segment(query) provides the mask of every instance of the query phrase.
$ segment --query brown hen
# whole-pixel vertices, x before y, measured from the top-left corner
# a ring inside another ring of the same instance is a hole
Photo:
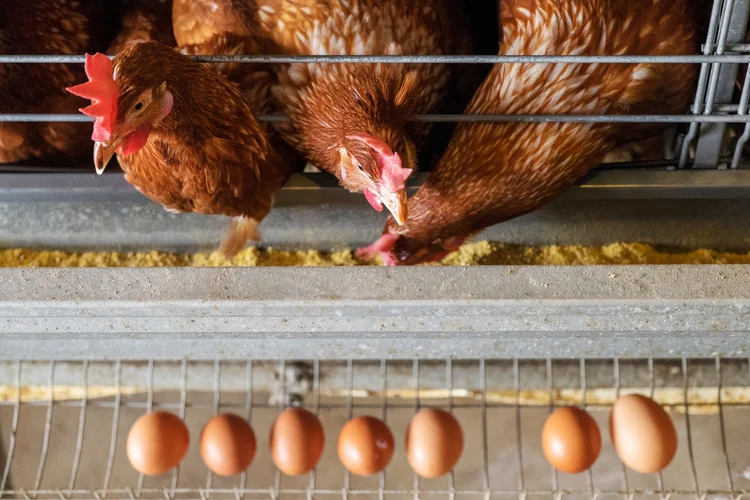
[[[115,152],[129,182],[144,194],[171,211],[226,215],[235,218],[221,247],[227,255],[233,255],[244,246],[246,239],[257,239],[256,226],[271,209],[273,194],[287,179],[289,172],[283,161],[270,145],[263,129],[254,116],[251,106],[234,84],[206,66],[159,43],[149,42],[129,46],[115,57],[113,66],[104,55],[87,56],[87,72],[90,81],[69,90],[79,95],[92,99],[93,105],[81,111],[96,117],[92,138],[95,142],[94,161],[100,174]]]
[[[104,1],[92,0],[5,0],[0,9],[0,54],[39,55],[61,54],[77,55],[106,48],[106,34],[110,20]],[[81,64],[0,64],[0,113],[76,113],[80,101],[63,90],[85,77]],[[91,126],[84,123],[51,122],[45,123],[18,123],[0,122],[0,163],[12,163],[39,159],[72,160],[85,154],[89,147],[85,131]]]
[[[664,127],[652,124],[574,123],[467,123],[459,125],[442,159],[418,192],[410,199],[408,224],[400,226],[390,218],[379,241],[360,252],[367,258],[381,252],[387,265],[399,265],[433,261],[458,248],[465,240],[489,226],[532,211],[564,191],[618,145],[658,133]],[[641,0],[505,0],[501,2],[502,43],[499,53],[513,55],[623,55],[673,55],[694,53],[697,47],[695,18],[688,0],[659,1]],[[493,68],[465,112],[469,114],[671,114],[687,112],[694,84],[695,69],[692,65],[624,64],[498,64]]]
[[[382,210],[385,205],[400,223],[407,218],[405,181],[416,167],[417,149],[426,139],[428,127],[412,120],[414,114],[436,112],[447,91],[450,72],[445,65],[387,64],[290,64],[277,67],[279,82],[274,88],[274,94],[292,122],[279,127],[285,138],[317,166],[335,175],[344,187],[353,192],[363,192],[374,209]],[[416,55],[464,53],[470,49],[461,10],[453,0],[267,0],[175,0],[173,13],[176,38],[180,44],[184,35],[202,31],[248,32],[262,38],[266,53],[305,55]],[[205,15],[206,27],[194,22]]]

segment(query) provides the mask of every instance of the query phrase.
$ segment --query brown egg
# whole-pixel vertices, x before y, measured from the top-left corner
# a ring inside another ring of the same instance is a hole
[[[659,404],[647,397],[635,394],[631,394],[619,398],[612,407],[610,418],[610,434],[613,445],[621,461],[630,468],[640,473],[654,473],[662,470],[671,462],[677,452],[677,436],[675,428],[669,416]]]
[[[339,435],[337,446],[339,459],[346,469],[355,474],[362,476],[369,476],[379,472],[387,466],[394,454],[394,438],[388,426],[381,420],[368,416],[363,416],[352,419],[345,424]]]
[[[564,407],[556,410],[547,418],[542,433],[542,447],[547,460],[558,470],[567,473],[579,473],[591,467],[598,457],[601,450],[601,437],[599,429],[596,423],[589,413],[576,407]]]
[[[322,455],[324,444],[324,433],[322,425],[316,416],[309,411],[299,408],[289,408],[281,413],[276,419],[270,431],[270,449],[273,462],[283,473],[292,476],[302,475],[312,470],[320,459]]]
[[[449,472],[459,460],[463,446],[463,435],[460,425],[452,415],[442,410],[428,408],[420,411],[414,415],[406,430],[406,448],[408,461],[413,470],[422,477],[429,478],[437,478]]]
[[[126,450],[129,462],[138,471],[146,475],[160,475],[178,465],[185,455],[189,445],[189,432],[184,422],[178,416],[167,412],[157,411],[141,416],[132,426],[127,437]]]
[[[233,414],[220,414],[209,420],[202,430],[200,441],[200,454],[207,467],[216,474],[223,476],[230,476],[238,474],[245,470],[253,460],[256,450],[256,440],[253,430],[246,420]]]

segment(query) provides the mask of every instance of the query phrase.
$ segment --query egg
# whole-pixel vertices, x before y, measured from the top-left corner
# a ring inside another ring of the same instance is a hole
[[[278,415],[271,429],[269,441],[272,460],[278,469],[287,475],[294,476],[302,475],[314,469],[322,455],[324,444],[324,432],[321,423],[313,413],[300,408],[289,408]]]
[[[157,411],[142,416],[135,421],[128,434],[126,445],[126,451],[129,462],[137,471],[146,475],[160,475],[178,465],[185,455],[189,444],[189,433],[187,427],[182,419],[172,413]]]
[[[567,473],[579,473],[591,467],[598,457],[601,450],[601,436],[598,426],[589,413],[584,410],[574,407],[563,407],[556,410],[547,418],[542,431],[542,448],[547,460],[558,470]]]
[[[340,432],[337,445],[338,456],[345,468],[356,475],[369,476],[381,471],[389,464],[394,452],[394,438],[389,428],[382,420],[368,416],[363,416],[352,419],[345,424]]]
[[[676,454],[677,446],[677,434],[671,419],[661,406],[651,399],[641,395],[634,394],[621,397],[615,402],[612,408],[609,422],[611,439],[614,447],[621,461],[627,466],[635,471],[642,473],[654,473],[662,470],[670,463]]]
[[[253,430],[246,420],[236,415],[230,414],[220,414],[209,420],[202,430],[200,441],[200,454],[207,467],[216,474],[223,476],[230,476],[238,474],[245,470],[253,460],[256,450],[256,440]]]
[[[420,411],[415,414],[407,427],[405,440],[408,463],[417,474],[426,478],[437,478],[449,472],[459,460],[463,447],[463,433],[457,420],[450,414],[439,409],[427,408]]]

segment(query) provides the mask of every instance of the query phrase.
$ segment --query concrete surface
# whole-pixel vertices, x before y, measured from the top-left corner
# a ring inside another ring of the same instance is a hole
[[[750,288],[750,266],[737,265],[675,266],[505,266],[382,268],[280,268],[45,269],[3,269],[0,275],[0,349],[6,359],[246,359],[356,359],[564,357],[665,357],[750,356]]]

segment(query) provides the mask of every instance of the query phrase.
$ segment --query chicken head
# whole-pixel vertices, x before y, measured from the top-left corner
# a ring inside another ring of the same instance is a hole
[[[423,239],[417,234],[411,234],[407,226],[398,227],[393,218],[389,218],[386,224],[384,232],[380,238],[372,244],[357,251],[357,255],[366,260],[372,260],[378,255],[382,256],[383,263],[388,266],[413,265],[440,261],[451,253],[459,249],[470,236],[449,236],[433,239]]]
[[[344,145],[338,148],[339,156],[339,173],[342,186],[353,192],[362,192],[371,206],[380,213],[385,206],[399,224],[404,224],[408,216],[406,186],[406,182],[414,168],[403,167],[401,156],[393,151],[385,141],[365,132],[359,132],[347,136]],[[414,155],[411,150],[407,151],[407,161],[411,161]]]
[[[138,151],[144,147],[153,128],[172,111],[173,97],[167,88],[166,81],[143,88],[128,87],[122,90],[117,81],[112,61],[104,54],[98,53],[94,55],[86,54],[85,70],[90,81],[66,89],[70,92],[92,101],[91,106],[81,109],[82,113],[95,118],[92,139],[95,143],[94,152],[94,162],[97,174],[102,174],[115,152],[127,156]]]

